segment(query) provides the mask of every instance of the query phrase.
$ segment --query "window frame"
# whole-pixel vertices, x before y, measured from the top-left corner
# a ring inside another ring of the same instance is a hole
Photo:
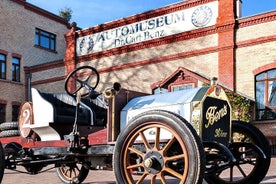
[[[12,81],[19,82],[20,82],[20,74],[21,74],[20,70],[21,58],[17,57],[12,57]],[[19,62],[17,63],[13,62],[16,61],[15,60]]]
[[[195,83],[190,83],[192,82],[188,83],[176,84],[171,85],[170,87],[170,91],[173,91],[171,92],[176,91],[177,91],[189,89],[195,88]]]
[[[4,54],[0,53],[0,55],[4,57],[4,60],[1,59],[1,56],[0,59],[0,79],[4,79],[5,81],[7,74],[7,56]],[[4,75],[2,72],[3,69],[4,68]],[[2,68],[3,64],[5,66],[3,67]]]
[[[0,103],[0,123],[6,122],[6,104],[4,104]]]
[[[271,95],[274,90],[276,93],[275,89],[272,91],[272,88],[271,88],[274,82],[276,83],[276,76],[270,77],[269,77],[268,73],[272,71],[273,73],[273,70],[276,74],[276,68],[272,68],[272,69],[267,70],[257,74],[256,76],[255,74],[255,87],[256,111],[256,120],[260,121],[263,120],[271,120],[276,119],[276,104],[275,106],[271,106],[269,103]],[[261,88],[259,87],[263,87],[262,91],[258,92],[258,90]],[[263,78],[258,78],[261,77]],[[257,95],[260,94],[262,95]]]
[[[20,106],[18,105],[12,105],[12,121],[18,121],[18,118],[20,110]]]
[[[52,51],[54,51],[55,53],[56,49],[56,35],[47,31],[37,28],[35,28],[35,46],[40,47],[38,48],[42,48]],[[43,42],[47,41],[46,42],[46,43]]]

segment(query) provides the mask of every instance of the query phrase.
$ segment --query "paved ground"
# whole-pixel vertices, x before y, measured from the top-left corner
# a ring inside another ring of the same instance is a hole
[[[2,183],[5,184],[12,184],[16,183],[21,184],[60,184],[62,183],[59,179],[56,174],[55,169],[52,169],[44,173],[41,173],[37,175],[30,175],[17,172],[9,170],[5,170],[4,178],[3,179]],[[115,184],[115,178],[113,172],[114,171],[105,171],[100,170],[96,171],[90,171],[89,175],[83,183],[84,184]],[[276,184],[276,158],[272,158],[271,166],[267,175],[261,183],[262,184]]]

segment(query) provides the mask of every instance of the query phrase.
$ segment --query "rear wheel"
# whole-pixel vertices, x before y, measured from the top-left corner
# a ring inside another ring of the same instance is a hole
[[[269,144],[265,137],[259,129],[250,124],[239,121],[232,121],[232,142],[229,147],[229,148],[236,159],[236,161],[232,163],[228,163],[221,160],[216,163],[224,166],[219,168],[215,174],[206,176],[206,181],[211,184],[218,184],[216,183],[225,184],[256,184],[260,183],[265,176],[269,168],[271,159],[270,150]]]
[[[0,183],[1,183],[3,178],[5,166],[5,157],[4,150],[0,141]]]
[[[204,154],[202,145],[200,140],[194,129],[181,117],[169,112],[163,111],[148,111],[133,119],[119,136],[115,146],[113,163],[115,175],[118,183],[126,183],[130,184],[139,183],[177,183],[181,184],[186,183],[202,183],[204,171]]]
[[[61,181],[65,183],[66,184],[79,184],[83,182],[86,178],[89,172],[89,168],[84,165],[79,164],[75,163],[72,163],[68,164],[63,164],[59,167],[57,169],[57,174]]]

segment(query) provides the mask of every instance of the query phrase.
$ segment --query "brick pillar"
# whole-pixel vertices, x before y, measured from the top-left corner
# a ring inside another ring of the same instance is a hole
[[[65,70],[65,75],[67,75],[76,68],[76,63],[75,59],[76,51],[76,31],[75,33],[76,28],[76,24],[72,22],[71,29],[68,33],[66,33],[64,37],[65,37],[66,43],[66,51],[65,56],[63,62],[64,60]],[[75,84],[73,83],[71,84],[70,84],[69,88],[73,89],[75,88]]]
[[[219,47],[218,56],[218,81],[223,84],[235,90],[235,28],[236,8],[236,0],[219,0],[219,9],[217,22],[218,36],[218,49]]]

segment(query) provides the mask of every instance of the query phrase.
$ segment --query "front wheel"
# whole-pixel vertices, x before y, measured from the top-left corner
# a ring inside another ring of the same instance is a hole
[[[260,130],[248,123],[243,122],[239,121],[232,121],[232,142],[229,146],[229,148],[236,159],[236,162],[232,163],[224,163],[222,160],[217,162],[218,164],[223,165],[222,169],[218,169],[218,172],[212,175],[206,176],[206,181],[210,184],[218,184],[216,183],[225,184],[259,184],[265,176],[269,168],[270,164],[271,157],[269,144],[267,140]]]
[[[182,184],[187,183],[194,183],[192,184],[202,183],[204,171],[204,151],[199,137],[189,123],[179,116],[170,112],[162,111],[148,111],[131,120],[123,132],[119,136],[116,142],[113,158],[114,163],[113,163],[115,175],[118,183],[126,183],[130,184],[139,183],[169,183],[169,182]]]
[[[88,166],[78,164],[76,163],[72,163],[68,164],[63,164],[59,167],[56,170],[58,176],[61,181],[66,184],[79,184],[83,182],[86,178],[88,176],[89,170],[87,167]]]

